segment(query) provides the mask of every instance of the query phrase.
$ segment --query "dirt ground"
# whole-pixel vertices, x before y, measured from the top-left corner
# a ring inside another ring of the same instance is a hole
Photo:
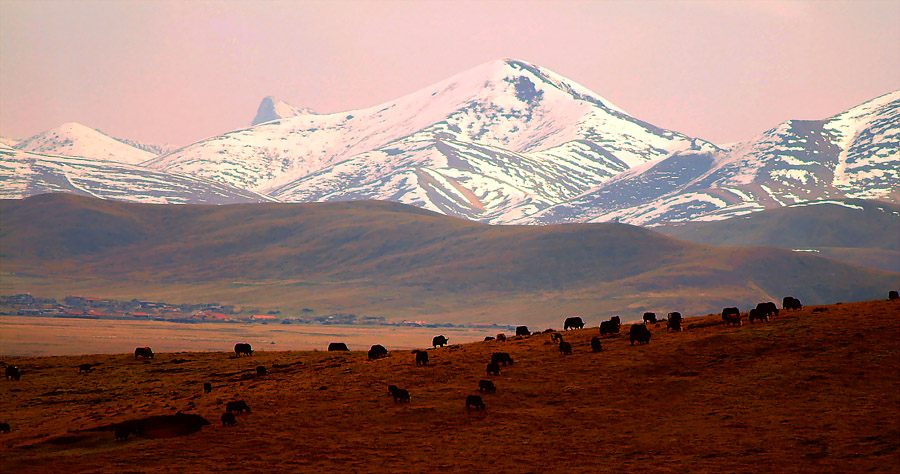
[[[769,323],[725,327],[718,316],[687,319],[685,332],[667,333],[664,324],[653,326],[650,344],[630,346],[625,325],[620,336],[603,337],[601,353],[592,353],[589,341],[600,332],[595,327],[561,333],[573,346],[573,355],[562,356],[546,334],[509,340],[472,343],[428,350],[429,365],[416,367],[411,351],[392,351],[386,359],[368,361],[365,352],[260,352],[240,359],[226,352],[162,353],[152,360],[135,360],[133,354],[6,358],[3,362],[22,369],[21,381],[0,381],[0,422],[10,423],[11,432],[0,434],[0,472],[93,472],[104,473],[241,471],[246,472],[460,472],[533,473],[556,472],[747,473],[900,472],[900,302],[872,301],[783,311]],[[118,423],[179,412],[200,415],[212,423],[191,434],[177,422],[117,441],[113,428]],[[487,410],[465,410],[465,400],[485,378],[497,385],[496,394],[482,394]],[[236,427],[221,426],[226,401],[245,400],[253,412],[236,414]],[[487,377],[485,367],[493,352],[508,352],[516,362]],[[391,383],[410,391],[411,402],[395,404],[386,387]],[[82,374],[76,365],[101,364]],[[203,382],[212,382],[212,393],[204,393]],[[267,375],[257,376],[259,365],[266,367]]]

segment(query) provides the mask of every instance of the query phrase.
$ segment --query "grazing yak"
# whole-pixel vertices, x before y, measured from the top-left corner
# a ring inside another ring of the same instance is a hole
[[[416,365],[427,365],[429,357],[426,351],[420,350],[416,350],[418,351],[414,351],[415,355],[415,361]]]
[[[484,410],[486,407],[481,397],[477,395],[469,395],[466,399],[466,409],[470,409],[474,407],[477,410]]]
[[[436,348],[438,346],[444,347],[444,346],[449,344],[449,338],[448,338],[443,335],[438,335],[440,336],[435,336],[432,341],[433,348]]]
[[[253,351],[251,345],[247,343],[237,343],[234,347],[234,351],[237,357],[245,354],[248,356],[252,356]]]
[[[767,322],[768,318],[777,316],[779,314],[779,310],[774,302],[769,301],[760,303],[755,307],[759,315],[765,316]]]
[[[257,376],[263,376],[267,374],[267,370],[266,367],[262,366],[257,366],[256,368]]]
[[[4,422],[5,423],[0,423],[0,433],[10,433],[11,429],[9,424]]]
[[[345,343],[341,342],[333,342],[328,344],[327,351],[349,351],[348,347]]]
[[[633,324],[630,328],[629,336],[631,345],[632,345],[637,341],[640,345],[644,344],[649,343],[651,337],[651,333],[649,329],[645,325],[641,324]]]
[[[204,389],[204,393],[209,394],[207,393],[211,393],[212,389],[212,384],[209,382],[205,382],[203,387]]]
[[[556,332],[550,333],[550,337],[551,341],[558,344],[558,343],[563,341],[562,335]]]
[[[682,326],[683,318],[680,312],[672,312],[667,314],[667,333],[670,329],[676,331],[683,331]]]
[[[7,366],[5,369],[5,376],[7,380],[19,381],[21,376],[21,370],[16,366]]]
[[[735,307],[730,307],[728,308],[724,308],[722,312],[722,320],[725,321],[726,325],[734,324],[742,327],[742,319],[741,314],[739,309]]]
[[[890,290],[888,295],[888,299],[891,300],[895,300],[900,299],[900,293],[897,292],[899,291],[894,290]]]
[[[611,319],[612,320],[601,322],[599,327],[601,335],[612,334],[616,334],[620,332],[620,323],[616,321]]]
[[[570,343],[568,342],[563,341],[559,343],[558,348],[559,352],[563,355],[571,355],[572,353],[572,347]]]
[[[479,391],[483,393],[496,393],[496,388],[493,382],[488,380],[480,380],[478,384]]]
[[[602,345],[600,339],[597,337],[593,337],[590,342],[591,348],[592,348],[592,352],[602,352]]]
[[[368,352],[368,360],[375,360],[387,356],[388,352],[386,348],[381,345],[378,344],[371,346]]]
[[[487,375],[500,375],[500,365],[494,362],[492,362],[488,364],[487,363],[486,370]]]
[[[511,356],[507,353],[503,352],[493,353],[491,356],[491,363],[501,364],[505,367],[507,365],[513,365],[513,360]]]
[[[103,364],[98,364],[84,363],[86,364],[81,364],[77,366],[75,366],[79,369],[79,373],[86,372],[90,373],[93,369],[93,367],[98,366]]]
[[[657,318],[655,313],[653,312],[646,312],[643,314],[643,318],[644,324],[651,323],[657,323]]]
[[[137,347],[134,352],[135,358],[142,357],[146,359],[153,359],[154,355],[150,347]]]
[[[409,392],[405,389],[401,389],[393,385],[390,385],[389,390],[395,403],[410,402],[410,396]]]
[[[531,334],[527,326],[518,326],[516,329],[516,336],[530,336]]]
[[[583,320],[579,317],[575,316],[576,317],[569,317],[565,319],[564,324],[564,330],[575,329],[583,329],[584,325]]]
[[[508,339],[507,338],[504,333],[500,333],[496,335],[496,340],[500,342],[504,342]]]
[[[799,299],[795,298],[791,296],[787,296],[783,298],[783,303],[782,307],[786,310],[798,310],[802,309],[802,305]]]
[[[250,408],[243,399],[238,401],[231,401],[226,403],[226,411],[229,413],[236,411],[239,413],[243,413],[244,411],[251,412]]]
[[[221,415],[222,426],[230,426],[232,427],[236,425],[236,418],[234,414],[230,412],[226,412]]]
[[[485,336],[484,340],[485,342],[495,340],[495,337],[493,336]]]

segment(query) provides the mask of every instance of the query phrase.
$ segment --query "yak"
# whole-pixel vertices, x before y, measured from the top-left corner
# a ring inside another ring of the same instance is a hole
[[[637,341],[640,345],[644,344],[649,343],[651,337],[651,333],[649,329],[645,325],[641,324],[633,324],[630,329],[629,335],[631,346]]]
[[[550,333],[550,337],[551,341],[558,344],[558,343],[563,341],[562,335],[556,332]]]
[[[253,351],[251,345],[247,343],[237,343],[234,347],[234,351],[237,357],[239,357],[244,354],[248,356],[252,356]]]
[[[591,348],[592,348],[592,352],[602,352],[602,345],[600,339],[597,337],[593,337],[590,342]]]
[[[19,381],[20,379],[21,373],[20,369],[16,366],[7,366],[5,369],[5,376],[7,380]]]
[[[683,318],[680,312],[672,312],[667,314],[667,333],[670,329],[676,331],[683,331],[682,326]]]
[[[137,347],[134,352],[135,358],[142,357],[146,359],[153,359],[154,355],[150,347]]]
[[[485,336],[484,340],[485,342],[495,340],[495,337],[493,336]]]
[[[486,407],[481,397],[477,395],[469,395],[466,399],[466,409],[470,409],[473,407],[477,410],[484,410]]]
[[[488,364],[487,363],[486,370],[487,375],[500,375],[500,368],[499,364],[492,362]]]
[[[894,290],[890,290],[888,295],[888,299],[891,300],[895,300],[900,299],[900,293],[897,292],[899,291]]]
[[[756,320],[769,322],[769,317],[765,310],[762,310],[758,308],[752,308],[748,313],[748,318],[751,324]]]
[[[449,338],[448,338],[443,335],[438,335],[440,336],[435,336],[432,341],[433,348],[436,348],[438,346],[444,347],[444,346],[449,344]]]
[[[483,393],[495,393],[496,389],[495,385],[492,381],[488,380],[480,380],[478,384],[479,391]]]
[[[724,308],[722,312],[722,318],[726,323],[726,325],[734,324],[740,326],[742,326],[741,314],[739,309],[735,307],[731,307],[727,308]]]
[[[569,317],[565,319],[564,324],[564,330],[575,329],[583,329],[584,325],[583,320],[579,317],[575,316],[576,317]]]
[[[651,323],[657,323],[657,318],[655,313],[653,312],[646,312],[643,314],[643,318],[644,324]]]
[[[222,425],[225,426],[230,426],[232,427],[236,425],[236,418],[234,414],[230,412],[224,412],[221,417]]]
[[[211,393],[212,389],[212,384],[209,382],[205,382],[203,388],[204,386],[204,393],[209,394],[207,393]]]
[[[243,399],[238,401],[231,401],[226,403],[226,411],[229,413],[236,411],[239,413],[243,413],[244,411],[251,412],[250,408]]]
[[[9,424],[4,422],[5,423],[0,423],[0,433],[10,433],[11,429]]]
[[[791,296],[787,296],[783,298],[783,303],[782,307],[786,310],[798,310],[802,309],[802,305],[799,299],[795,298]]]
[[[368,360],[375,360],[387,356],[388,352],[386,348],[381,345],[378,344],[371,346],[368,352]]]
[[[570,343],[568,342],[563,341],[559,343],[558,348],[559,352],[563,355],[571,355],[572,353],[572,347]]]
[[[422,350],[417,350],[419,351],[415,351],[415,361],[416,365],[427,365],[429,358],[427,352]]]
[[[530,336],[531,334],[527,326],[518,326],[516,329],[516,336]]]
[[[393,386],[389,386],[389,391],[392,387],[391,394],[393,397],[394,402],[397,403],[410,402],[410,396],[409,392],[405,389],[401,389],[396,387],[392,385]]]
[[[505,367],[507,365],[513,365],[513,360],[509,354],[504,352],[499,352],[491,354],[491,363],[501,364]]]
[[[327,351],[349,351],[349,349],[346,343],[340,342],[333,342],[328,344]]]
[[[620,329],[620,324],[614,320],[605,321],[601,322],[600,327],[600,335],[613,334],[619,333]]]

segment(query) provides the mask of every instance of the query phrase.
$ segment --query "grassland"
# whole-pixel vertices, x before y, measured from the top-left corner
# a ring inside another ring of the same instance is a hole
[[[779,249],[718,247],[681,241],[641,228],[618,224],[597,224],[546,226],[490,226],[439,215],[409,206],[382,202],[192,206],[143,205],[92,199],[73,195],[43,195],[21,200],[0,202],[0,292],[7,294],[25,292],[58,299],[73,293],[105,298],[155,300],[177,303],[211,302],[288,313],[310,307],[321,313],[337,312],[451,323],[506,323],[545,326],[567,315],[578,314],[591,319],[621,314],[624,318],[647,311],[704,314],[734,303],[741,307],[791,294],[810,304],[882,298],[889,289],[900,287],[900,273],[872,270]]]
[[[392,351],[386,359],[367,361],[364,352],[262,352],[238,359],[225,352],[163,353],[151,361],[135,360],[131,354],[5,358],[3,362],[24,368],[22,380],[1,383],[0,412],[13,431],[0,435],[0,472],[203,472],[233,470],[244,472],[503,472],[797,473],[898,472],[900,459],[900,303],[873,301],[814,307],[783,313],[768,323],[726,328],[715,315],[688,319],[686,332],[666,333],[664,326],[653,326],[650,344],[631,346],[624,335],[603,338],[603,352],[591,353],[588,340],[599,333],[595,326],[562,334],[575,347],[572,356],[561,356],[545,334],[505,341],[479,342],[429,350],[430,364],[417,367],[410,351]],[[111,430],[90,430],[149,416],[173,414],[177,411],[202,415],[213,423],[185,437],[161,432],[117,442]],[[492,378],[498,393],[484,395],[486,411],[466,411],[463,401],[483,378]],[[218,422],[226,401],[245,400],[254,411],[237,416],[237,427],[224,427]],[[492,352],[508,352],[516,361],[498,376],[485,376],[485,365]],[[385,389],[391,383],[410,390],[411,403],[395,404]],[[92,373],[79,373],[75,365],[100,363]],[[255,376],[258,364],[267,367],[268,375]],[[212,382],[213,393],[204,394],[202,383]]]

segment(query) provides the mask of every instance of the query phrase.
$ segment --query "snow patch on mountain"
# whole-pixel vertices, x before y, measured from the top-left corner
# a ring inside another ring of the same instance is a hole
[[[136,164],[149,160],[157,154],[140,149],[109,136],[99,131],[74,122],[70,122],[26,139],[15,145],[16,148],[25,151],[43,154],[90,158],[94,160],[103,160],[131,164]]]

